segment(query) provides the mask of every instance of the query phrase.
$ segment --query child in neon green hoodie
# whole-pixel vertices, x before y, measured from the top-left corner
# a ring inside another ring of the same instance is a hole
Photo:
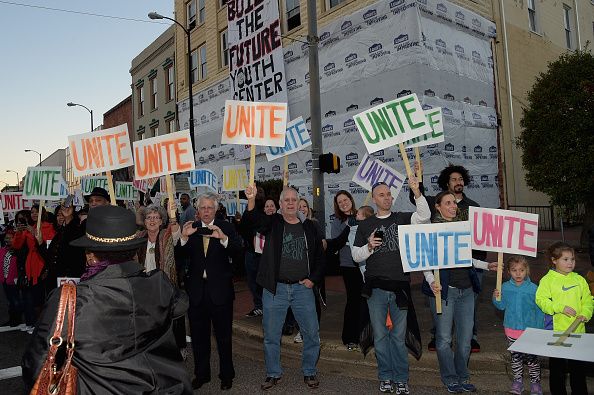
[[[591,319],[594,308],[594,303],[587,283],[583,277],[573,271],[575,267],[575,252],[567,243],[556,242],[549,249],[550,260],[554,266],[541,280],[535,296],[536,302],[543,312],[553,317],[553,331],[565,331],[576,318],[582,321],[575,331],[577,333],[585,333],[585,323]],[[580,361],[550,358],[549,366],[550,370],[549,382],[551,394],[566,395],[565,382],[566,371],[570,373],[572,394],[587,394],[585,371],[586,367],[584,363]]]

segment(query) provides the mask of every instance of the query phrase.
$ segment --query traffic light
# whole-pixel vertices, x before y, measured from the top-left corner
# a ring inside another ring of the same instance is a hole
[[[319,166],[321,172],[330,173],[340,173],[340,157],[332,153],[327,153],[319,155]]]

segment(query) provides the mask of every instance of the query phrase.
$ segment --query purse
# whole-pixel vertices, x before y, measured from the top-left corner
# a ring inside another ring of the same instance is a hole
[[[72,365],[72,359],[74,351],[74,331],[76,300],[76,286],[72,284],[66,284],[62,286],[60,301],[57,314],[54,334],[49,340],[49,348],[47,356],[39,375],[30,394],[33,395],[73,395],[77,393],[77,378],[78,372],[77,368]],[[61,337],[66,311],[68,312],[67,317],[68,321],[67,326],[67,338],[65,343],[66,351],[66,357],[60,369],[58,369],[56,358],[56,354],[58,350],[63,343],[63,338]]]

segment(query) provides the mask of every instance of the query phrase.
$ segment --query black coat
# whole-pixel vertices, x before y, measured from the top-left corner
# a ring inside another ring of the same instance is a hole
[[[205,281],[202,274],[206,268],[208,280],[208,290],[213,304],[218,305],[226,304],[234,299],[233,276],[232,268],[229,258],[242,250],[242,242],[240,237],[236,232],[232,224],[223,220],[215,219],[214,224],[219,227],[229,240],[226,249],[218,239],[212,238],[209,242],[207,253],[205,258],[203,244],[203,237],[195,233],[190,236],[187,242],[182,248],[190,259],[188,275],[185,285],[192,305],[197,305],[201,303]]]
[[[257,276],[257,283],[264,288],[275,295],[279,272],[282,249],[282,240],[285,222],[283,216],[276,213],[270,216],[255,210],[245,212],[242,219],[245,223],[249,224],[258,232],[265,235],[265,242]],[[308,278],[318,286],[322,284],[324,278],[325,262],[322,244],[322,237],[313,221],[306,219],[302,223],[306,239],[306,243],[308,262]]]
[[[78,394],[154,394],[158,393],[177,394],[188,394],[192,392],[188,374],[176,344],[172,330],[172,318],[184,315],[188,306],[187,295],[174,287],[163,272],[158,270],[147,274],[137,262],[130,262],[111,265],[91,278],[77,285],[74,366],[78,368]],[[47,355],[48,339],[53,334],[55,318],[61,293],[61,287],[51,293],[40,317],[35,331],[22,359],[22,374],[27,390],[31,388]],[[66,335],[65,323],[62,337]]]

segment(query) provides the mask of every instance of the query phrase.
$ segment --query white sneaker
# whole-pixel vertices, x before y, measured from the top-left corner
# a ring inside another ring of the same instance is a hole
[[[294,343],[303,343],[303,339],[301,334],[300,332],[300,330],[294,338]]]

